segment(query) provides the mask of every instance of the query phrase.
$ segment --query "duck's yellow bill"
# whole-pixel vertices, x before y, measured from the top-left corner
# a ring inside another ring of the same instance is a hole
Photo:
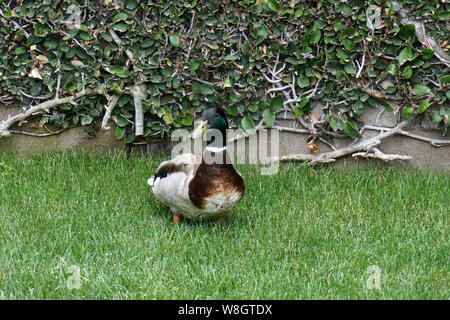
[[[208,126],[207,121],[201,121],[199,125],[197,127],[193,132],[191,136],[192,136],[193,139],[196,139],[202,137],[208,129]]]

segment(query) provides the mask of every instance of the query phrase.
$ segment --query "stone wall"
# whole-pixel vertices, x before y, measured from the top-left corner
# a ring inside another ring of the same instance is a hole
[[[46,137],[38,137],[20,134],[14,134],[6,138],[0,138],[0,152],[14,152],[18,154],[27,155],[56,152],[64,150],[73,150],[79,148],[90,151],[95,150],[126,150],[127,146],[123,140],[116,140],[114,136],[114,124],[109,131],[95,130],[95,126],[78,127],[69,129],[58,134]],[[394,136],[383,141],[379,147],[382,152],[412,156],[413,160],[401,161],[395,161],[396,166],[436,170],[450,172],[450,146],[434,147],[428,142],[405,136]],[[280,131],[279,136],[279,150],[281,155],[301,153],[309,153],[310,151],[306,146],[307,135],[284,131]],[[360,117],[368,125],[391,128],[397,123],[399,114],[386,112],[381,108],[367,108]],[[450,134],[442,135],[442,131],[436,130],[432,125],[425,121],[416,121],[405,129],[410,133],[425,137],[442,140],[450,140]],[[176,143],[167,141],[168,142],[157,142],[139,146],[128,146],[128,150],[136,153],[163,154],[170,154],[171,147]],[[20,108],[0,106],[0,121],[6,119],[8,115],[19,112]],[[291,128],[295,127],[295,118],[282,115],[278,122],[279,126]],[[334,144],[335,148],[341,148],[353,142],[352,138],[335,139]],[[351,165],[357,163],[350,155],[337,161],[336,166]],[[29,132],[33,132],[33,124],[28,123],[12,129]],[[330,151],[332,147],[322,142],[318,142],[319,153]],[[363,138],[372,137],[378,135],[379,131],[367,130],[363,134]],[[320,114],[321,110],[320,106],[315,108],[316,112]],[[247,153],[249,149],[248,141],[246,141],[246,149]],[[360,164],[364,164],[366,160],[358,160]]]

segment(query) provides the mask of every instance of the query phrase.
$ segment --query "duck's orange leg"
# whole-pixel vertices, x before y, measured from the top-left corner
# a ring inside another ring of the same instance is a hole
[[[217,217],[219,218],[216,218],[217,223],[220,228],[222,225],[222,221],[221,217]]]
[[[173,216],[173,221],[174,225],[177,225],[178,224],[180,220],[180,216],[176,215]]]

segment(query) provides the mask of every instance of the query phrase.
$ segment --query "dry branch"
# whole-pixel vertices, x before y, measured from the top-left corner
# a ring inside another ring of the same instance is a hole
[[[86,90],[82,90],[74,95],[69,97],[53,99],[31,107],[28,109],[18,114],[13,116],[9,116],[6,120],[0,123],[0,137],[5,137],[11,134],[8,129],[13,125],[21,121],[25,120],[32,115],[37,114],[50,109],[66,103],[74,104],[76,100],[86,95],[87,94]]]
[[[273,160],[278,161],[304,161],[311,165],[318,163],[328,163],[336,161],[336,159],[347,155],[356,153],[356,156],[362,156],[380,144],[381,141],[401,132],[403,128],[407,126],[415,118],[411,116],[408,120],[403,121],[395,127],[388,131],[383,132],[373,138],[365,139],[357,143],[348,146],[341,149],[335,150],[318,155],[308,154],[296,154],[277,157]],[[397,156],[397,155],[389,157],[389,155],[382,156],[381,152],[375,157],[381,158],[386,161],[392,158],[391,160],[395,160],[394,158],[404,157],[405,160],[407,156]],[[369,156],[374,157],[376,156]]]
[[[450,140],[436,139],[431,138],[416,134],[414,134],[404,130],[398,130],[397,134],[406,136],[415,139],[427,142],[429,142],[432,146],[437,147],[442,147],[448,145],[450,145]],[[366,125],[360,130],[362,131],[367,130],[382,131],[389,131],[393,128],[375,126],[371,125]]]
[[[114,109],[119,99],[119,96],[113,95],[108,101],[108,105],[107,103],[105,114],[102,121],[102,129],[107,130],[111,129],[107,125],[111,117],[113,109]]]
[[[142,136],[144,133],[143,117],[142,100],[145,90],[145,86],[143,85],[135,85],[132,89],[132,94],[134,98],[135,112],[135,135],[138,136]]]
[[[372,158],[382,160],[386,162],[396,160],[409,160],[413,158],[410,156],[399,155],[393,154],[386,154],[382,152],[378,149],[377,148],[373,148],[373,152],[359,152],[352,154],[352,157],[356,159],[356,158],[360,157],[367,158]]]

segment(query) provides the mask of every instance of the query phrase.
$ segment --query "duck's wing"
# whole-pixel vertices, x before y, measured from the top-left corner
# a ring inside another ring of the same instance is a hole
[[[193,154],[181,154],[170,160],[162,162],[159,166],[155,175],[148,180],[148,184],[152,187],[153,192],[158,199],[170,206],[171,203],[183,202],[188,200],[188,193],[189,183],[195,174],[195,172],[201,163],[202,159],[201,157]]]

